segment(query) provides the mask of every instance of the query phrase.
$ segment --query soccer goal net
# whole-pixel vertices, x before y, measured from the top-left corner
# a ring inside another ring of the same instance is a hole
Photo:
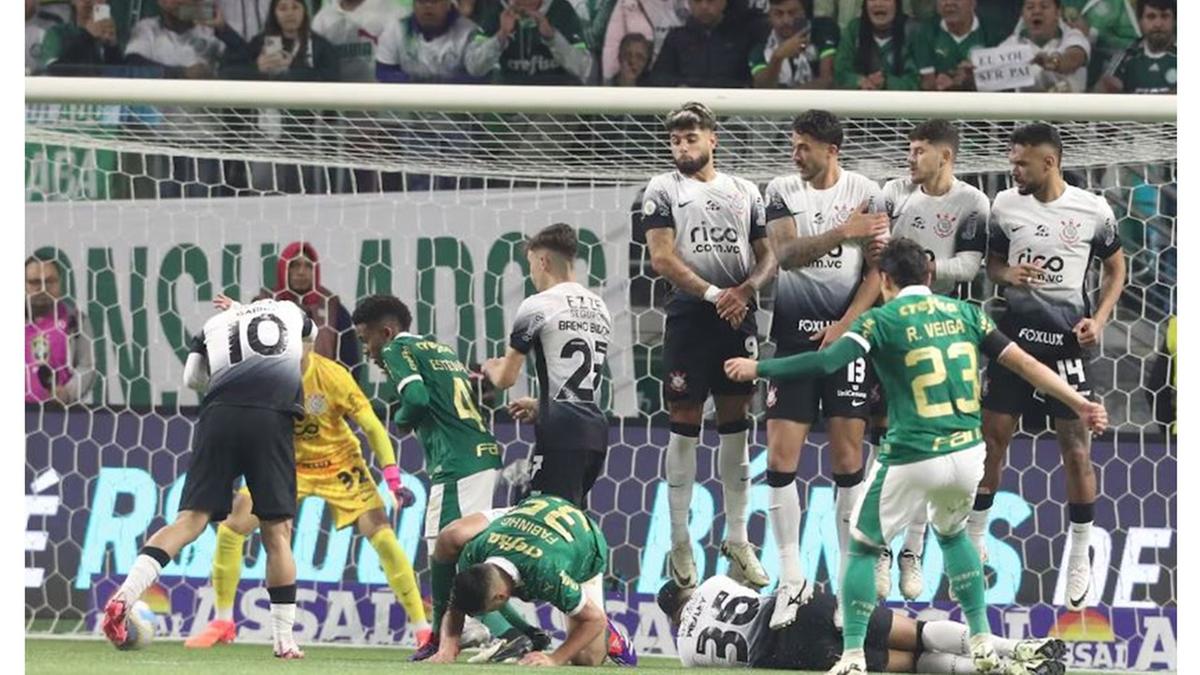
[[[181,382],[187,346],[219,292],[245,300],[288,288],[288,261],[302,244],[317,261],[313,307],[333,355],[347,365],[384,414],[391,397],[377,368],[361,358],[346,312],[369,293],[395,293],[413,307],[416,329],[455,347],[468,364],[502,353],[514,309],[532,289],[519,245],[525,235],[559,220],[580,228],[580,279],[605,297],[615,320],[603,399],[612,417],[609,461],[589,503],[611,543],[610,609],[643,650],[672,652],[668,626],[652,599],[665,577],[667,502],[660,461],[667,437],[661,358],[664,282],[651,270],[640,224],[640,192],[649,176],[672,168],[661,120],[665,111],[688,100],[703,100],[719,114],[717,167],[761,183],[792,170],[788,133],[793,115],[811,106],[831,109],[846,121],[843,165],[882,182],[906,172],[907,131],[918,121],[934,116],[956,119],[963,138],[956,172],[991,196],[1008,186],[1007,137],[1018,124],[1040,118],[1060,127],[1068,181],[1105,196],[1117,215],[1130,278],[1094,363],[1095,388],[1109,408],[1116,432],[1097,439],[1092,450],[1102,497],[1097,505],[1092,606],[1082,614],[1063,614],[1066,493],[1057,448],[1043,421],[1026,419],[1011,452],[989,533],[988,599],[996,632],[1016,637],[1055,632],[1087,646],[1072,652],[1074,663],[1139,667],[1174,665],[1176,478],[1171,368],[1164,344],[1176,290],[1176,127],[1174,97],[646,90],[354,85],[29,78],[26,82],[26,253],[53,261],[60,282],[50,331],[26,328],[26,623],[29,633],[95,631],[95,611],[128,570],[146,532],[176,513],[199,401]],[[296,521],[300,640],[390,644],[409,640],[401,607],[389,591],[373,549],[351,529],[335,531],[324,503],[306,499]],[[211,530],[182,552],[147,595],[166,635],[184,637],[212,617],[211,562],[215,537]],[[803,454],[798,483],[803,508],[802,559],[809,574],[826,583],[838,570],[830,462],[819,425]],[[711,428],[704,434],[690,523],[702,576],[725,571],[716,551],[725,525]],[[418,503],[390,516],[418,571],[427,567],[422,515],[428,488],[418,444],[398,438],[400,463]],[[243,640],[269,637],[263,557],[257,538],[250,538],[236,611]],[[480,392],[508,464],[497,504],[518,488],[533,431],[508,419],[501,396]],[[766,514],[765,426],[757,414],[752,452],[751,536],[773,578],[778,558]],[[932,618],[950,612],[939,548],[926,547],[924,595],[910,608]],[[962,292],[993,307],[995,289],[981,276]],[[758,324],[765,340],[772,309],[768,290]],[[562,620],[543,610],[538,618],[549,627]],[[536,393],[527,380],[511,396]]]

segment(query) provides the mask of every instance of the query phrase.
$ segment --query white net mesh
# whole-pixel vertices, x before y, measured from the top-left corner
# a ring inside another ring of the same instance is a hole
[[[419,331],[435,334],[471,363],[501,352],[515,305],[529,290],[516,242],[549,222],[565,221],[581,227],[585,280],[605,296],[616,320],[607,403],[614,416],[609,462],[590,502],[611,544],[616,614],[644,650],[670,649],[652,594],[664,578],[666,494],[660,471],[666,417],[661,398],[662,283],[650,268],[637,219],[640,187],[670,164],[657,118],[625,115],[459,114],[197,110],[163,112],[135,105],[79,107],[39,103],[26,108],[27,251],[54,257],[63,273],[63,299],[85,313],[96,377],[80,401],[65,407],[31,400],[26,410],[28,507],[26,621],[28,631],[89,631],[96,604],[127,571],[145,530],[174,515],[194,422],[196,398],[181,387],[182,351],[219,290],[245,299],[279,284],[277,261],[285,244],[302,239],[320,251],[322,281],[347,307],[371,292],[393,292],[413,306]],[[1155,665],[1147,636],[1160,618],[1175,626],[1175,446],[1155,408],[1171,400],[1159,352],[1175,302],[1175,124],[1081,122],[1063,124],[1069,181],[1107,196],[1119,219],[1131,277],[1096,363],[1097,386],[1120,433],[1094,447],[1102,497],[1097,509],[1095,611],[1068,626],[1059,616],[1066,497],[1060,461],[1045,427],[1030,423],[1014,446],[993,516],[989,601],[999,606],[1000,632],[1013,636],[1057,630],[1098,643],[1112,665]],[[319,500],[309,499],[297,521],[302,639],[391,643],[404,638],[404,619],[367,544],[356,533],[330,531],[330,513]],[[811,438],[798,475],[805,513],[801,557],[811,576],[824,581],[836,566],[829,458],[820,432]],[[723,118],[719,157],[720,168],[761,181],[789,170],[786,116]],[[166,630],[178,637],[208,618],[211,531],[183,554],[153,591]],[[850,119],[846,164],[880,181],[901,170],[909,119]],[[992,195],[1007,186],[1006,137],[1014,122],[965,121],[960,174]],[[725,569],[715,555],[724,521],[712,459],[715,434],[705,433],[692,520],[702,574]],[[426,491],[420,448],[408,439],[399,454],[420,499],[397,520],[398,535],[419,571],[427,568],[419,529]],[[254,540],[237,608],[243,639],[267,636],[260,546]],[[509,421],[497,400],[488,399],[507,464],[528,454],[532,432]],[[765,523],[767,487],[754,485],[750,532],[772,577],[776,571],[775,543]],[[946,609],[940,552],[931,544],[926,556],[926,617]],[[380,373],[346,355],[368,394],[386,404]],[[756,424],[751,471],[757,483],[765,467],[763,424]],[[978,280],[970,293],[979,300],[992,297],[992,285]],[[771,322],[769,300],[758,322],[764,335]],[[1111,628],[1112,642],[1098,637],[1101,623]]]

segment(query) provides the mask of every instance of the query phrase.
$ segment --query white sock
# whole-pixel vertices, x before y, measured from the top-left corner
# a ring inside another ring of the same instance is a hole
[[[671,532],[672,546],[691,545],[688,529],[688,519],[693,488],[696,476],[698,437],[685,436],[671,432],[669,438],[665,460],[665,473],[668,485],[668,497]]]
[[[912,551],[919,557],[922,555],[926,536],[927,516],[927,512],[922,510],[909,526],[903,548]]]
[[[424,621],[420,622],[412,622],[412,631],[417,632],[431,627],[431,623],[428,621]]]
[[[921,647],[928,652],[938,652],[948,654],[970,655],[969,635],[969,628],[965,624],[946,620],[924,622],[921,632]]]
[[[785,487],[770,487],[768,517],[780,556],[780,580],[784,583],[799,584],[804,578],[800,563],[799,536],[802,515],[797,490],[794,482]]]
[[[117,593],[122,599],[131,604],[141,598],[143,594],[157,579],[161,573],[162,567],[158,561],[146,554],[139,554],[136,559],[123,583]]]
[[[217,607],[215,610],[215,619],[222,621],[233,621],[234,617],[234,610],[233,606],[226,608]]]
[[[984,551],[984,539],[987,532],[989,515],[990,509],[972,510],[968,517],[967,528],[967,533],[969,538],[980,554]]]
[[[271,603],[270,607],[274,642],[275,646],[294,646],[294,636],[293,632],[296,607],[295,603],[285,603],[281,604]]]
[[[865,481],[861,481],[852,487],[838,487],[836,491],[835,508],[838,533],[840,558],[838,584],[843,582],[849,561],[849,550],[851,538],[850,529],[850,518],[861,493],[866,487]]]
[[[1089,560],[1089,547],[1090,535],[1092,524],[1091,522],[1081,523],[1072,522],[1070,525],[1070,560],[1074,561],[1079,560]]]
[[[955,675],[972,674],[976,672],[973,659],[969,657],[953,654],[933,652],[924,652],[917,661],[916,673],[935,673]]]
[[[718,465],[724,500],[726,516],[726,541],[737,544],[748,543],[747,523],[748,517],[749,479],[749,465],[747,441],[748,432],[743,430],[738,432],[721,434],[718,452]]]

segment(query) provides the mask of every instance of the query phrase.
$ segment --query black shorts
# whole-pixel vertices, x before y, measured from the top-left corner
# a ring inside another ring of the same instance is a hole
[[[818,410],[824,418],[838,417],[868,420],[871,414],[871,393],[876,381],[875,373],[863,356],[830,376],[782,381],[773,379],[769,382],[766,403],[766,419],[781,419],[812,425],[818,420]],[[805,351],[781,351],[776,358],[788,356]]]
[[[830,594],[818,593],[799,611],[795,622],[779,630],[769,631],[763,647],[753,660],[752,667],[788,670],[810,670],[825,671],[837,663],[843,653],[843,637],[833,620],[837,601]],[[891,610],[881,606],[876,608],[870,617],[864,647],[868,672],[886,672],[889,653],[888,640],[894,615]],[[768,616],[773,609],[774,598],[771,598],[760,612]]]
[[[581,509],[587,510],[587,496],[604,467],[607,453],[587,450],[552,450],[543,453],[539,448],[535,448],[531,460],[531,471],[530,494],[547,494],[557,496],[570,501]]]
[[[243,475],[253,501],[252,513],[262,521],[271,521],[293,518],[296,512],[297,490],[294,448],[294,417],[289,413],[271,409],[226,405],[204,407],[197,424],[191,463],[181,496],[179,509],[209,512],[213,521],[224,520],[232,508],[234,481]]]
[[[667,315],[663,349],[663,397],[666,402],[682,401],[703,402],[711,395],[724,396],[751,395],[754,390],[754,382],[732,382],[724,374],[724,364],[727,359],[738,357],[758,358],[757,330],[754,312],[749,312],[740,327],[735,329],[719,317],[714,306],[707,304],[676,315]]]
[[[1031,384],[995,360],[990,360],[987,367],[982,406],[986,410],[1018,416],[1026,414],[1049,416],[1056,419],[1077,419],[1076,413],[1058,399],[1034,390]],[[1089,354],[1077,346],[1069,346],[1053,350],[1029,350],[1039,361],[1064,378],[1073,388],[1084,396],[1090,398],[1093,394],[1091,359]]]

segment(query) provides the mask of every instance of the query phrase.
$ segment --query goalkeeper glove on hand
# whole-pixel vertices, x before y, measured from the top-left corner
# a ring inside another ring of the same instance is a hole
[[[399,468],[394,464],[383,467],[383,475],[389,489],[395,497],[398,506],[402,508],[410,506],[415,502],[415,495],[411,490],[403,486],[401,482]]]

